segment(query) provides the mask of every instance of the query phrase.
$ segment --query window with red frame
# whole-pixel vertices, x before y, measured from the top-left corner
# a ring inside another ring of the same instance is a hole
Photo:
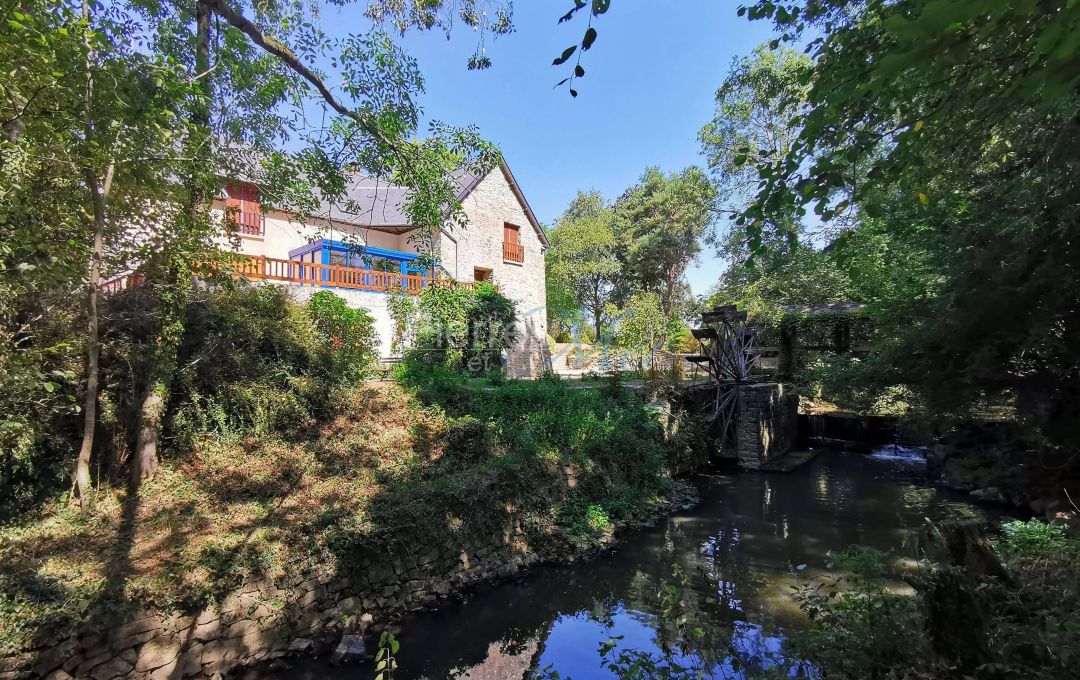
[[[235,224],[238,232],[243,235],[261,236],[263,232],[263,216],[260,210],[258,188],[249,184],[231,184],[226,187],[228,197],[226,201],[226,217]]]

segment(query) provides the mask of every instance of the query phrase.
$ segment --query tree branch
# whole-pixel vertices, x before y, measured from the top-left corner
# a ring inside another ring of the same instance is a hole
[[[309,83],[318,91],[325,102],[338,113],[355,121],[377,141],[397,150],[399,145],[381,129],[372,116],[361,113],[346,106],[336,98],[319,75],[306,65],[285,45],[273,37],[267,35],[256,25],[237,10],[227,5],[225,0],[198,0],[203,6],[223,19],[269,53],[281,59],[283,63]]]

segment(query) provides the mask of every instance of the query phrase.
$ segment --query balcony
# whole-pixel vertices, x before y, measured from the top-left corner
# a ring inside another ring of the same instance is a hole
[[[100,284],[99,289],[101,293],[106,295],[119,292],[125,290],[143,286],[146,282],[146,275],[136,272],[134,273],[125,274]]]
[[[225,208],[226,220],[232,224],[239,235],[251,237],[261,237],[264,233],[264,217],[260,209],[258,188],[252,184],[241,183],[226,185],[227,198],[225,202]]]
[[[228,221],[234,226],[237,233],[244,236],[262,236],[264,232],[264,217],[260,212],[242,211],[230,209],[226,213]]]
[[[289,260],[270,257],[235,255],[225,272],[216,264],[210,268],[219,273],[252,280],[321,287],[417,295],[431,285],[473,287],[475,283],[438,278],[433,270],[424,264],[419,254],[369,246],[353,245],[330,239],[320,239],[289,251]],[[109,281],[101,285],[102,293],[109,294],[144,285],[147,277],[140,273],[132,273]]]
[[[505,262],[519,263],[523,263],[524,259],[524,247],[520,244],[504,241],[503,246],[503,258]]]
[[[323,264],[256,256],[251,256],[240,261],[236,267],[237,274],[251,280],[279,281],[285,283],[382,292],[402,292],[415,295],[420,294],[427,286],[447,284],[450,280],[436,280],[429,276],[416,274],[405,274],[348,266]]]

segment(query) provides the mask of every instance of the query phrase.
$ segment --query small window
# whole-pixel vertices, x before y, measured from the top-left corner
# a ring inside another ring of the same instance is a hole
[[[250,184],[229,184],[226,188],[228,197],[226,201],[226,218],[235,225],[236,231],[243,235],[258,236],[263,235],[263,217],[260,209],[258,188]]]
[[[481,268],[474,268],[474,281],[479,282],[491,282],[493,273],[491,269]]]

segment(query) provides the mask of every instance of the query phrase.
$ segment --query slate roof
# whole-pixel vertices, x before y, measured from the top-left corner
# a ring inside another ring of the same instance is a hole
[[[329,220],[346,223],[357,226],[399,233],[414,229],[404,209],[409,189],[372,178],[356,174],[354,181],[346,186],[346,199],[332,204],[324,202],[316,216]],[[543,244],[548,245],[547,237],[507,165],[503,161],[501,169]],[[463,169],[453,172],[450,179],[457,188],[457,199],[462,202],[485,178]]]
[[[413,228],[405,209],[409,192],[407,188],[395,185],[380,179],[356,174],[346,187],[344,200],[332,203],[323,202],[316,216],[357,226],[395,230],[407,230]],[[460,202],[478,185],[481,178],[461,169],[451,176],[451,180],[458,189],[457,197]]]
[[[408,189],[388,182],[356,173],[347,182],[344,199],[333,203],[322,200],[319,208],[313,216],[331,221],[396,233],[404,233],[414,228],[404,210],[408,197]],[[501,170],[543,245],[548,246],[549,242],[542,226],[536,218],[504,159],[500,164]],[[258,184],[259,180],[254,177],[248,178],[242,168],[259,167],[256,150],[249,145],[225,142],[226,146],[241,160],[232,171],[233,176]],[[457,200],[462,201],[485,179],[463,168],[451,173],[450,179],[457,188]],[[223,191],[221,198],[226,197]]]

